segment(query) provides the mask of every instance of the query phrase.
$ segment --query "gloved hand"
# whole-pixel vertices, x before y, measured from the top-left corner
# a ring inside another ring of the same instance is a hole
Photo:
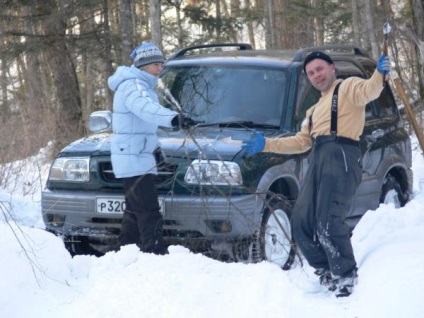
[[[260,133],[256,131],[254,131],[251,136],[249,140],[243,141],[242,148],[246,153],[248,157],[250,157],[257,153],[262,151],[264,149],[265,145],[265,140],[264,136]]]
[[[379,59],[377,65],[377,70],[382,74],[389,74],[391,70],[391,65],[390,58],[387,56],[383,54],[382,54]]]
[[[188,117],[184,115],[177,115],[172,119],[171,123],[173,127],[180,127],[180,125],[182,129],[187,129],[199,123],[195,121],[189,117]]]

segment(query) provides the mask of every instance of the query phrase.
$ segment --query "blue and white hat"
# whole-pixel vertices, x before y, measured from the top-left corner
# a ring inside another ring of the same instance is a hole
[[[139,68],[139,67],[154,63],[164,63],[164,58],[162,53],[154,44],[149,42],[145,42],[136,47],[130,55],[131,59],[132,57],[134,61],[133,63],[135,67]]]

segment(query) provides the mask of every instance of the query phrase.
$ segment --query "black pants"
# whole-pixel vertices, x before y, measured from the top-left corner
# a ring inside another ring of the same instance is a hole
[[[163,218],[160,211],[155,185],[155,175],[151,174],[127,178],[123,178],[124,193],[125,193],[126,208],[123,215],[120,235],[119,236],[119,242],[120,246],[131,244],[137,244],[141,251],[159,254],[167,254],[167,248],[163,240],[162,232],[163,226]]]
[[[298,198],[293,211],[292,224],[293,237],[308,262],[312,267],[330,269],[334,275],[344,275],[356,267],[356,263],[350,238],[350,231],[345,221],[346,216],[349,210],[357,188],[361,182],[362,170],[360,159],[360,151],[358,145],[342,143],[325,139],[323,143],[319,141],[314,145],[311,155],[312,160],[307,172]]]

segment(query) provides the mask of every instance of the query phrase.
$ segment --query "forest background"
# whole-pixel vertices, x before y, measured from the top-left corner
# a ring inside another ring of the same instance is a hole
[[[190,0],[0,0],[0,143],[0,163],[28,157],[50,143],[51,158],[68,143],[86,134],[86,120],[91,111],[112,108],[112,95],[107,86],[107,79],[120,64],[131,65],[129,54],[135,46],[144,41],[152,41],[164,50],[166,56],[183,47],[199,44],[231,42],[247,42],[257,49],[296,49],[327,44],[353,44],[363,48],[376,60],[381,53],[384,39],[383,24],[388,21],[392,28],[389,38],[389,53],[392,59],[394,72],[400,77],[413,105],[421,105],[424,98],[424,0]],[[0,185],[7,181],[7,176],[1,176]]]

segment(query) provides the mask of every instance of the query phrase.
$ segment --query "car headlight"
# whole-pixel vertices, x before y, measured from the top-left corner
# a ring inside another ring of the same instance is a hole
[[[82,158],[57,158],[53,163],[51,167],[49,176],[49,180],[62,181],[81,182],[85,182],[89,181],[90,177],[89,172],[89,164],[90,160],[89,157],[84,157]]]
[[[184,179],[186,183],[191,184],[216,185],[242,185],[242,177],[241,173],[240,168],[237,164],[233,162],[212,160],[194,160],[191,164],[186,173]]]

